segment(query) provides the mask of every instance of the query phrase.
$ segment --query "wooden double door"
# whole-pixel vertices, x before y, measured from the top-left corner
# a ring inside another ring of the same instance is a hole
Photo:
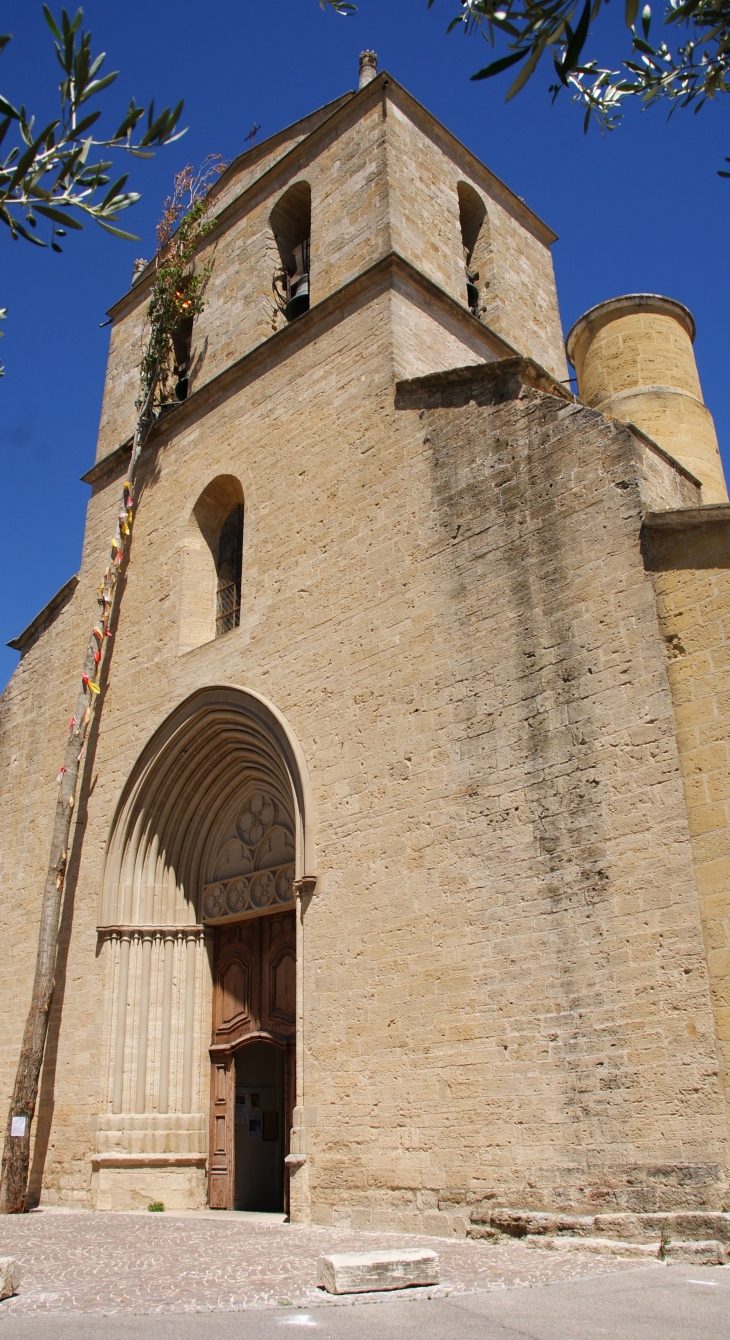
[[[255,1173],[257,1156],[261,1162],[257,1185],[261,1186],[261,1177],[277,1176],[277,1187],[267,1186],[260,1205],[247,1203],[240,1208],[272,1209],[272,1199],[280,1198],[282,1209],[288,1213],[288,1183],[284,1162],[289,1146],[295,1096],[296,948],[294,911],[218,926],[215,932],[212,1042],[211,1047],[211,1097],[208,1196],[210,1208],[234,1209],[240,1200],[242,1167],[236,1170],[236,1149],[241,1163],[244,1157]],[[277,1061],[277,1098],[259,1098],[259,1086],[246,1077],[246,1060],[265,1059]],[[276,1150],[241,1143],[250,1135],[257,1140],[277,1140]],[[260,1101],[270,1104],[257,1126],[256,1113]],[[281,1056],[272,1057],[270,1049],[276,1049]],[[277,1164],[274,1175],[272,1156]]]

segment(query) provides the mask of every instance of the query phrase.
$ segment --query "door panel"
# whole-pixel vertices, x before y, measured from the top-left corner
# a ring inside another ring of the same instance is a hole
[[[233,1167],[232,1146],[234,1110],[234,1071],[232,1055],[218,1056],[213,1060],[211,1079],[211,1108],[209,1174],[209,1203],[212,1208],[229,1209],[233,1192]]]
[[[289,1037],[294,1031],[296,1012],[296,947],[294,914],[288,913],[281,916],[267,918],[262,928],[262,1028]]]
[[[253,1031],[258,1027],[260,984],[260,964],[259,935],[256,922],[246,922],[222,929],[216,933],[216,955],[214,1005],[214,1043],[222,1043],[234,1036]]]

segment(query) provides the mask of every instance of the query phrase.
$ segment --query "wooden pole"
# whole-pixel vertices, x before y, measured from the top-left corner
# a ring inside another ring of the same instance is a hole
[[[82,755],[99,689],[99,679],[105,655],[121,567],[131,539],[134,477],[137,463],[152,422],[151,409],[157,375],[143,402],[137,423],[128,478],[123,491],[109,564],[100,587],[100,620],[91,633],[84,660],[80,688],[70,726],[59,783],[48,866],[42,900],[34,982],[5,1135],[0,1182],[0,1213],[24,1213],[30,1162],[31,1131],[36,1105],[54,988],[60,914]]]

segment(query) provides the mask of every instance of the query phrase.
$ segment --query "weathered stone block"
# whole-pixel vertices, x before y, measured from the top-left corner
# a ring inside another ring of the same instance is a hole
[[[695,1264],[714,1265],[724,1265],[726,1261],[726,1250],[723,1244],[716,1240],[706,1240],[704,1241],[684,1241],[670,1242],[665,1245],[664,1252],[665,1259],[670,1262],[687,1262]]]
[[[405,1250],[362,1253],[337,1253],[320,1257],[318,1264],[318,1284],[331,1294],[392,1290],[416,1286],[432,1285],[439,1283],[439,1267],[437,1253],[427,1250]]]
[[[0,1300],[10,1297],[19,1290],[21,1272],[19,1263],[15,1258],[9,1257],[0,1257]]]

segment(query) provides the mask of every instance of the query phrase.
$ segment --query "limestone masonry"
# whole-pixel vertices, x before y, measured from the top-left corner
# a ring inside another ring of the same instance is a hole
[[[638,1225],[637,1215],[682,1216],[683,1236],[726,1240],[730,1192],[730,510],[715,436],[694,365],[692,316],[670,298],[634,294],[594,307],[569,333],[580,398],[571,393],[551,262],[552,231],[365,52],[361,87],[241,155],[221,177],[199,265],[211,264],[204,312],[176,343],[177,391],[143,449],[134,534],[97,710],[85,754],[62,917],[57,981],[34,1134],[30,1203],[108,1209],[212,1207],[288,1211],[292,1221],[479,1237],[538,1214]],[[152,265],[116,304],[81,568],[15,643],[22,657],[2,700],[0,1091],[7,1112],[29,1000],[58,769],[129,457]]]

